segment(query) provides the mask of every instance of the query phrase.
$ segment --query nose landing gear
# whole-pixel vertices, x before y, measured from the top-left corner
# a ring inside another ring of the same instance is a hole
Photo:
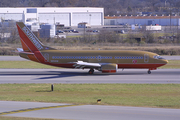
[[[146,73],[151,74],[151,70],[156,70],[158,68],[149,68],[148,72]]]

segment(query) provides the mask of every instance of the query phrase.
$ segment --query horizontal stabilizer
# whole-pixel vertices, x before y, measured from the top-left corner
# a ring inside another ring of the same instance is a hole
[[[23,49],[21,48],[17,48],[18,52],[23,52]]]
[[[17,48],[18,52],[19,53],[29,55],[34,55],[34,53],[30,52],[26,52],[22,50],[24,49],[20,48]]]

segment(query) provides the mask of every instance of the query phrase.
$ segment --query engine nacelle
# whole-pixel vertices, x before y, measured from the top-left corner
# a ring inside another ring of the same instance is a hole
[[[113,73],[117,72],[118,68],[118,65],[116,64],[104,64],[106,65],[101,65],[101,69],[102,73]]]

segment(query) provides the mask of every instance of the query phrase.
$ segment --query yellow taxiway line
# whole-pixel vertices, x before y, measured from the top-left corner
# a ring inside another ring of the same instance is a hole
[[[4,112],[0,112],[0,115],[4,115],[18,113],[25,112],[32,111],[45,109],[56,108],[66,107],[79,106],[77,105],[58,105],[60,106],[55,106],[41,107],[33,108],[23,109],[12,111]]]

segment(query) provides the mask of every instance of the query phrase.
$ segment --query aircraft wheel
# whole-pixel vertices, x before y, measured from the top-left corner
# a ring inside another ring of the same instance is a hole
[[[148,70],[148,74],[151,74],[151,72],[152,71]]]
[[[88,73],[91,74],[95,73],[94,72],[94,69],[90,69]]]

